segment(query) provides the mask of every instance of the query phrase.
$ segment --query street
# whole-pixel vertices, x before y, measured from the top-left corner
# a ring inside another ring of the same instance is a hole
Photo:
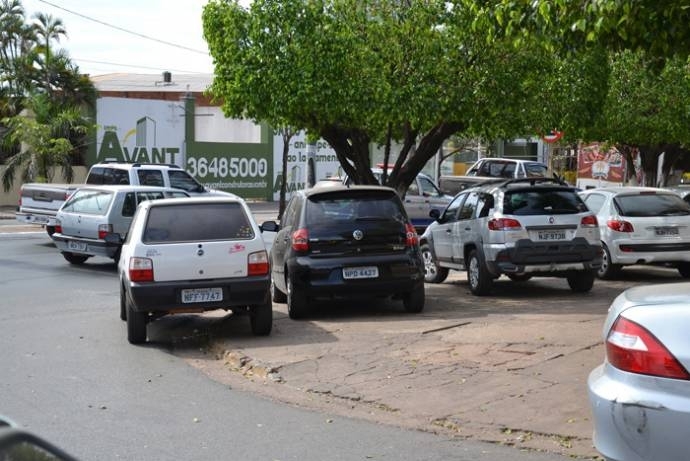
[[[202,332],[222,329],[225,339],[253,341],[246,318],[182,315],[158,321],[152,327],[153,343],[141,348],[127,344],[124,323],[119,320],[115,265],[107,259],[95,258],[82,267],[71,266],[64,261],[44,232],[0,233],[0,285],[2,289],[0,336],[2,378],[0,394],[0,413],[84,460],[137,459],[162,460],[176,459],[309,460],[338,459],[457,460],[558,460],[563,456],[522,451],[507,447],[376,424],[320,411],[307,411],[256,396],[210,378],[171,353],[190,356],[203,354],[209,343]]]

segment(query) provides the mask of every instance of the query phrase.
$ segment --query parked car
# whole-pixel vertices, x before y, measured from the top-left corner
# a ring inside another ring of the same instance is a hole
[[[476,295],[489,295],[494,280],[504,275],[516,282],[523,282],[534,276],[565,277],[574,292],[586,292],[592,289],[596,271],[601,263],[601,248],[597,219],[578,196],[576,189],[549,178],[507,180],[497,183],[489,183],[460,192],[442,213],[434,213],[436,221],[428,226],[420,241],[425,267],[425,280],[430,283],[441,283],[447,278],[449,270],[466,270],[471,292]]]
[[[599,224],[604,254],[603,262],[598,271],[598,276],[603,279],[613,278],[619,273],[623,266],[639,264],[673,264],[684,278],[690,278],[690,205],[682,200],[679,195],[671,191],[655,188],[630,186],[588,189],[580,193],[587,206],[596,213]]]
[[[164,199],[144,202],[138,207],[122,249],[118,267],[120,290],[120,318],[127,321],[128,341],[134,344],[145,342],[147,338],[147,323],[167,314],[201,312],[220,309],[249,314],[252,332],[256,335],[269,335],[272,328],[272,305],[270,295],[270,276],[268,256],[260,229],[243,199],[219,196]],[[110,234],[109,239],[117,239],[116,234]]]
[[[690,360],[687,333],[690,327],[690,282],[642,286],[627,289],[613,301],[606,318],[603,330],[605,361],[590,373],[587,384],[594,428],[593,441],[596,448],[607,460],[641,461],[646,460],[683,461],[688,459],[688,442],[687,429],[690,425]]]
[[[420,235],[428,225],[433,221],[429,213],[434,209],[440,211],[444,209],[452,199],[452,195],[448,195],[442,192],[430,176],[423,173],[419,173],[414,181],[408,188],[403,201],[406,212],[416,230]],[[372,169],[373,174],[380,182],[384,171],[381,165]],[[346,185],[353,185],[352,180],[346,176],[342,182]]]
[[[391,188],[379,186],[342,186],[296,191],[291,198],[282,217],[270,254],[272,273],[272,299],[276,302],[287,302],[289,316],[294,319],[306,316],[313,298],[339,298],[354,299],[364,296],[393,296],[402,299],[405,311],[415,313],[423,311],[425,297],[423,267],[417,235],[396,192]]]
[[[548,166],[540,162],[525,160],[505,158],[483,158],[474,163],[466,172],[466,176],[476,176],[500,178],[520,178],[547,177],[548,173]]]
[[[450,196],[454,196],[458,193],[468,188],[477,186],[488,181],[499,181],[502,179],[479,176],[462,176],[449,175],[439,177],[439,187],[443,193]]]
[[[147,186],[88,186],[77,190],[63,205],[58,211],[55,218],[55,231],[51,237],[65,259],[72,264],[82,264],[90,257],[101,256],[119,260],[120,245],[105,240],[105,236],[110,233],[116,233],[124,237],[132,220],[138,204],[143,201],[174,197],[190,197],[186,192],[176,189]]]

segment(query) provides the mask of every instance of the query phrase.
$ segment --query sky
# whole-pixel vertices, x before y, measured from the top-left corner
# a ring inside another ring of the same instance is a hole
[[[203,7],[209,0],[21,0],[28,22],[32,22],[34,13],[42,12],[61,19],[68,34],[53,46],[66,50],[81,72],[92,76],[113,73],[162,74],[165,70],[174,74],[213,73],[213,64],[203,35],[201,17]]]

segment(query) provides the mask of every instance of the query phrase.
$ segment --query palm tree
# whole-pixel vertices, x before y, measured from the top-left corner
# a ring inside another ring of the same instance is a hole
[[[44,50],[45,57],[44,61],[45,81],[46,88],[50,93],[51,89],[51,77],[50,73],[51,63],[50,43],[54,40],[59,42],[61,36],[66,36],[67,32],[61,19],[45,13],[38,12],[33,15],[37,22],[33,25],[37,37],[42,43]]]
[[[53,167],[60,166],[67,182],[73,181],[72,158],[75,148],[68,138],[86,134],[90,128],[77,106],[62,106],[53,103],[48,95],[40,92],[27,99],[28,109],[24,114],[2,120],[9,130],[3,142],[21,146],[17,153],[7,158],[2,180],[4,190],[9,191],[12,187],[16,173],[20,171],[23,182],[51,182],[53,175]]]

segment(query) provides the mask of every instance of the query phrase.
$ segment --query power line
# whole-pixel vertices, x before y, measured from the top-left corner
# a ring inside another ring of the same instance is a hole
[[[112,66],[125,67],[147,69],[160,71],[162,69],[159,67],[155,67],[145,66],[130,64],[125,64],[103,61],[92,60],[86,59],[74,58],[74,60],[81,62],[86,62],[96,64],[100,64]],[[182,73],[193,74],[201,74],[205,75],[209,73],[176,69],[171,69],[166,67],[165,70]]]
[[[108,27],[130,34],[149,40],[178,48],[205,55],[209,54],[208,52],[194,49],[192,48],[170,42],[165,41],[136,32],[128,30],[82,14],[68,9],[55,4],[46,0],[38,0],[41,2],[69,13]]]

